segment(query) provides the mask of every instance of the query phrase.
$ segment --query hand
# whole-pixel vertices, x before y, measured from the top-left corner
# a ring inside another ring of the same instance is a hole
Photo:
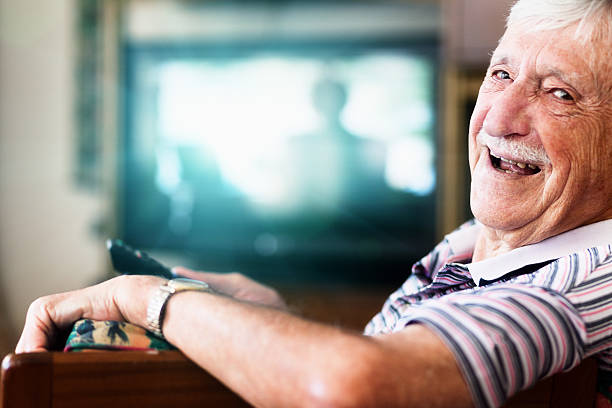
[[[109,320],[126,321],[143,326],[146,320],[146,311],[147,303],[153,291],[163,283],[164,279],[148,276],[120,276],[97,285],[74,291],[42,297],[34,301],[28,309],[23,331],[16,348],[16,353],[41,351],[53,349],[57,342],[60,333],[68,329],[76,321],[82,318],[88,318],[98,320]]]
[[[287,309],[285,302],[275,290],[267,286],[261,284],[239,273],[225,273],[227,274],[194,271],[180,266],[173,268],[173,272],[184,277],[203,281],[210,285],[213,289],[221,293],[236,299],[282,309]]]

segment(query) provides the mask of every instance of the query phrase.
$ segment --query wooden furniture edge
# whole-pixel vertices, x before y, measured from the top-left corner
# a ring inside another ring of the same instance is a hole
[[[100,407],[119,402],[119,406],[144,406],[153,407],[172,406],[195,407],[209,406],[242,407],[249,406],[243,399],[210,374],[194,363],[178,351],[119,351],[97,350],[84,352],[52,352],[12,354],[5,357],[2,367],[2,383],[6,390],[2,389],[2,408],[57,407]]]
[[[2,408],[11,408],[50,407],[51,393],[52,355],[46,352],[38,353],[10,354],[2,359],[1,379],[2,377],[0,393],[2,397]],[[36,393],[31,391],[36,389]]]
[[[60,398],[65,404],[74,386],[74,379],[78,382],[90,380],[83,388],[84,392],[79,396],[85,401],[95,401],[94,396],[87,395],[96,386],[91,384],[91,375],[98,369],[112,377],[117,374],[128,377],[134,373],[143,373],[143,366],[157,372],[168,370],[179,374],[178,382],[168,384],[164,378],[163,383],[173,393],[178,387],[187,392],[186,402],[194,406],[202,406],[201,402],[212,397],[211,401],[223,402],[225,406],[247,406],[249,405],[211,375],[199,367],[178,351],[89,351],[73,353],[53,352],[10,354],[2,360],[2,386],[0,393],[3,408],[51,407],[56,399]],[[512,397],[503,407],[509,408],[520,407],[552,407],[559,408],[592,407],[594,403],[597,374],[597,364],[594,358],[588,358],[571,371],[555,375],[539,382],[535,386]],[[130,388],[130,384],[120,385],[120,391]],[[115,386],[119,380],[113,380],[109,387]],[[112,393],[103,397],[108,400],[113,398]],[[582,391],[592,389],[592,394]],[[206,392],[209,397],[202,397]]]

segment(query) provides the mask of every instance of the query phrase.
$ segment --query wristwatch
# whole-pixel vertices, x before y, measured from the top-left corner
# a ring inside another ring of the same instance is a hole
[[[164,339],[162,331],[162,324],[167,303],[171,296],[177,293],[185,291],[195,291],[212,293],[213,291],[207,283],[196,280],[184,278],[176,278],[168,281],[159,287],[148,303],[146,320],[147,326],[147,330]]]

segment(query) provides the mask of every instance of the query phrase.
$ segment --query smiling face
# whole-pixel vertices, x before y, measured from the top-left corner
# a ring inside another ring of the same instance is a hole
[[[470,168],[472,173],[471,204],[475,217],[509,249],[539,241],[576,227],[612,217],[612,183],[608,178],[612,170],[612,68],[609,39],[591,43],[587,46],[574,39],[575,27],[571,26],[563,30],[530,32],[519,27],[509,27],[495,52],[480,91],[470,125]]]

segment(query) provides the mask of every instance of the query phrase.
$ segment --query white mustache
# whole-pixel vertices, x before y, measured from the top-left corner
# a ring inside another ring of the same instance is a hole
[[[540,146],[536,147],[527,145],[515,139],[511,139],[503,137],[495,137],[488,135],[485,131],[481,129],[477,136],[477,141],[481,144],[487,146],[491,150],[498,154],[502,152],[512,157],[512,159],[520,162],[543,165],[549,165],[551,161],[543,147]]]

